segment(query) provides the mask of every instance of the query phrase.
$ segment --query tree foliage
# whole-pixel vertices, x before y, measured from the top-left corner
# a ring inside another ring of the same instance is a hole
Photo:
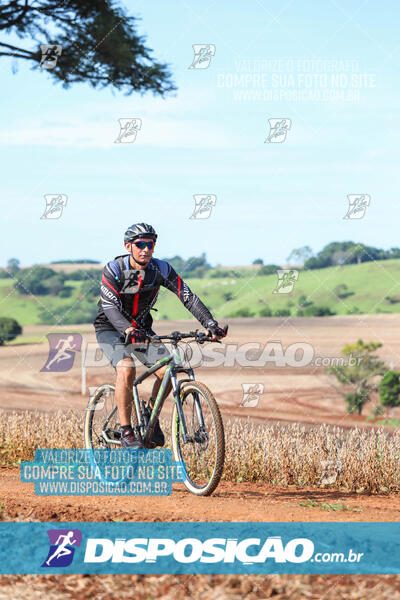
[[[333,242],[325,246],[317,255],[306,260],[304,264],[304,268],[309,269],[318,269],[332,266],[336,266],[359,263],[363,262],[376,261],[396,258],[400,257],[400,248],[392,248],[388,251],[381,249],[350,241],[344,242]]]
[[[14,278],[16,274],[17,274],[20,269],[20,262],[18,259],[14,258],[10,258],[7,263],[7,268],[9,272]]]
[[[294,249],[287,258],[289,264],[293,263],[298,265],[302,265],[309,259],[310,259],[313,253],[312,248],[308,246],[304,246],[299,248]]]
[[[400,372],[391,370],[386,372],[380,383],[379,390],[380,401],[382,405],[393,408],[400,405]]]
[[[346,344],[340,353],[347,359],[347,364],[334,366],[327,368],[327,372],[334,375],[343,387],[340,389],[336,388],[345,398],[348,413],[356,412],[361,415],[363,407],[370,399],[370,394],[378,390],[377,376],[384,375],[387,369],[383,361],[372,353],[383,345],[378,342],[372,342],[364,343],[361,338],[354,344]]]
[[[24,295],[45,295],[50,294],[56,296],[64,287],[66,276],[63,272],[56,273],[53,269],[36,265],[32,267],[20,270],[17,274],[14,287],[19,294]]]
[[[22,328],[18,322],[12,318],[0,317],[0,346],[3,345],[6,341],[10,341],[15,338],[22,333]]]
[[[196,274],[202,276],[200,273],[204,274],[211,266],[207,261],[204,251],[199,257],[193,256],[187,259],[183,259],[181,256],[177,255],[171,258],[164,258],[163,260],[167,261],[175,270],[179,274],[184,274],[193,276]]]
[[[272,264],[268,264],[260,267],[257,271],[257,275],[261,276],[266,275],[276,274],[277,270],[280,269],[280,266]]]
[[[16,46],[0,41],[0,56],[10,56],[19,61],[23,60],[31,62],[34,68],[39,68],[42,55],[40,44],[61,45],[62,51],[53,69],[45,69],[55,81],[61,81],[64,89],[77,82],[88,82],[93,88],[110,86],[123,91],[128,95],[134,92],[144,93],[149,91],[162,96],[175,89],[167,65],[154,60],[151,55],[152,50],[145,46],[145,38],[138,35],[135,29],[138,18],[127,15],[125,10],[112,0],[25,0],[13,0],[0,3],[0,29],[8,34],[15,33],[25,44]]]

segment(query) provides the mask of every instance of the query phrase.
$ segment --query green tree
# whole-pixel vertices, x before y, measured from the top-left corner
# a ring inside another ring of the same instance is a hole
[[[269,265],[264,265],[260,267],[257,271],[257,275],[267,275],[276,274],[277,270],[280,269],[280,266],[272,264],[267,264]]]
[[[394,407],[400,405],[400,372],[391,370],[386,372],[382,379],[380,383],[379,389],[379,393],[380,401],[383,406],[392,408],[392,418],[394,415]]]
[[[371,342],[365,343],[360,339],[354,344],[346,344],[341,351],[342,356],[346,359],[347,364],[329,367],[326,369],[327,373],[334,375],[338,381],[342,384],[342,388],[338,388],[331,383],[344,397],[347,405],[347,412],[351,413],[356,412],[361,416],[363,407],[370,399],[371,393],[378,391],[378,384],[375,378],[379,375],[384,375],[387,369],[383,361],[373,354],[376,349],[380,348],[382,344],[378,342]]]
[[[65,278],[61,274],[57,274],[45,280],[45,286],[49,294],[56,296],[63,290],[65,286],[64,285]]]
[[[263,265],[264,263],[263,259],[259,258],[258,258],[254,260],[252,264],[255,265]]]
[[[20,270],[17,276],[17,280],[14,285],[14,287],[19,294],[27,295],[31,294],[36,295],[45,295],[49,293],[49,291],[45,284],[51,278],[57,276],[56,272],[50,268],[38,266],[34,266],[29,268]]]
[[[222,296],[226,303],[233,300],[233,294],[230,292],[226,292],[222,294]]]
[[[338,284],[338,285],[334,287],[333,291],[336,296],[341,299],[343,299],[354,294],[354,292],[349,291],[348,286],[345,284]]]
[[[207,261],[204,251],[200,256],[196,257],[191,257],[186,260],[181,257],[182,256],[177,255],[171,258],[163,258],[163,260],[167,261],[174,269],[177,273],[189,275],[196,271],[198,277],[201,272],[200,277],[204,276],[204,273],[211,268]]]
[[[306,295],[301,295],[298,299],[298,305],[303,308],[309,306],[310,306],[314,303],[312,301],[308,301]]]
[[[14,339],[22,333],[22,328],[16,320],[12,318],[0,317],[0,346],[3,345],[6,341],[10,341]]]
[[[335,313],[331,311],[329,307],[323,306],[313,305],[311,306],[307,306],[304,310],[298,311],[297,316],[313,317],[314,316],[318,317],[335,315]]]
[[[333,266],[387,259],[392,257],[391,253],[380,249],[351,241],[333,242],[325,246],[317,255],[307,259],[304,265],[304,269],[318,269]]]
[[[29,62],[38,69],[42,56],[40,44],[58,44],[62,46],[62,53],[53,69],[46,69],[47,73],[56,81],[61,81],[64,88],[68,88],[74,82],[88,82],[93,88],[110,86],[123,91],[128,95],[134,92],[144,93],[149,91],[162,96],[176,88],[171,82],[167,65],[154,60],[151,55],[152,50],[144,46],[145,38],[138,35],[135,29],[138,18],[127,15],[126,11],[112,0],[65,0],[61,2],[54,0],[10,0],[0,4],[0,30],[7,34],[15,34],[21,39],[26,41],[28,47],[16,46],[4,41],[0,41],[0,56],[11,56],[17,61],[24,60]]]
[[[303,265],[307,260],[311,258],[313,253],[312,249],[308,246],[304,246],[293,250],[290,254],[286,259],[289,264],[293,263],[297,265]]]
[[[20,262],[18,259],[14,258],[10,258],[7,263],[7,269],[14,278],[19,271],[20,269]]]
[[[91,279],[85,281],[81,284],[80,291],[81,295],[86,299],[89,300],[99,296],[100,292],[100,280]]]

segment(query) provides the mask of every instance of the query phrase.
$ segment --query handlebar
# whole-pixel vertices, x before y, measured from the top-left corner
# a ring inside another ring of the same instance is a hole
[[[186,333],[175,331],[168,335],[161,335],[147,336],[149,342],[160,342],[163,340],[169,340],[176,343],[184,339],[193,338],[197,343],[202,344],[207,341],[218,343],[222,343],[218,340],[213,340],[211,335],[207,335],[207,334],[196,329],[197,330]],[[125,336],[125,344],[130,343],[130,331]],[[226,336],[228,329],[228,324],[223,329]]]

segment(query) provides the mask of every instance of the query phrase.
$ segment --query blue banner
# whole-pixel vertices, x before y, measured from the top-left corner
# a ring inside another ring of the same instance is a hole
[[[148,574],[184,573],[235,574],[301,573],[312,574],[400,574],[400,523],[209,523],[140,523],[12,523],[0,523],[0,573],[5,574],[129,573]]]
[[[171,450],[166,449],[156,450],[131,450],[101,449],[89,450],[53,449],[47,450],[37,449],[35,453],[35,461],[22,462],[20,466],[20,476],[22,482],[35,482],[35,495],[168,495],[172,493],[172,482],[185,480],[186,475],[185,462],[173,461]]]

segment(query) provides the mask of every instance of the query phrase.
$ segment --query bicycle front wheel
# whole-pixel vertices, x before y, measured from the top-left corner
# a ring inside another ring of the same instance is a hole
[[[181,400],[184,417],[186,424],[188,437],[185,443],[183,436],[183,427],[180,421],[178,411],[175,403],[172,415],[172,443],[175,460],[185,462],[185,477],[184,484],[190,492],[196,495],[210,495],[216,488],[222,475],[225,455],[225,445],[223,423],[217,402],[211,392],[204,384],[194,381],[183,384],[181,388]]]
[[[120,444],[120,427],[116,402],[115,399],[115,386],[111,384],[103,384],[95,390],[95,392],[89,401],[86,410],[84,426],[85,447],[88,449],[104,449],[117,448]]]

